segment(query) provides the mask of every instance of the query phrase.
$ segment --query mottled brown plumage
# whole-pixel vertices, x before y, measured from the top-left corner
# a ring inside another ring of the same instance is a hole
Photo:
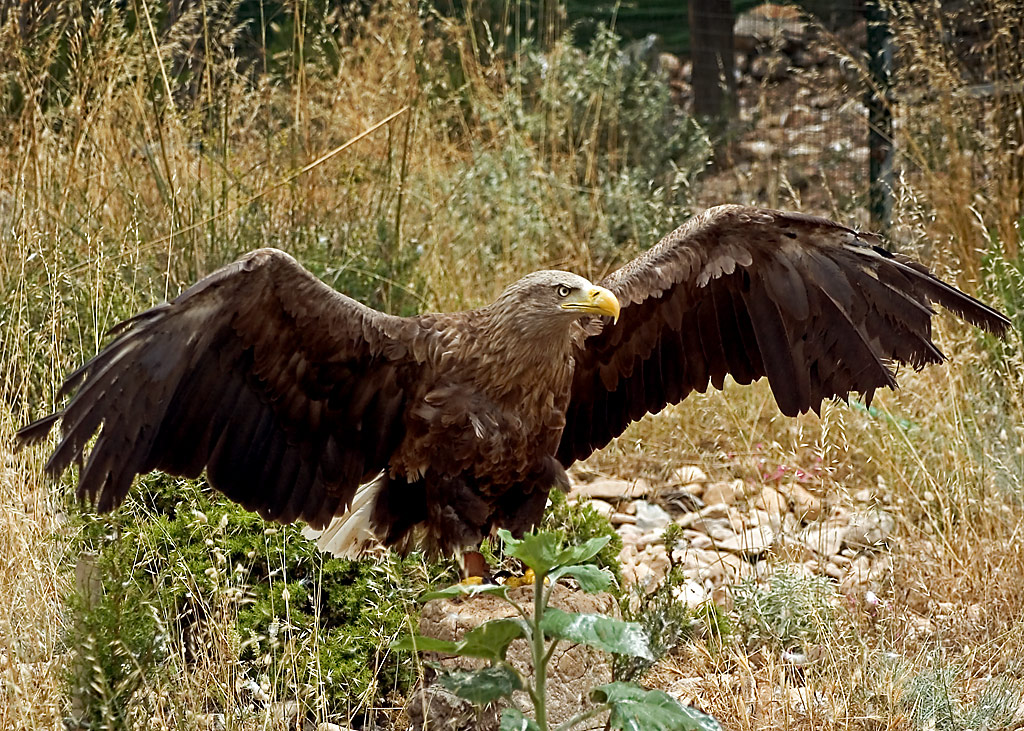
[[[210,485],[269,519],[327,528],[321,543],[338,552],[353,555],[378,542],[405,550],[417,545],[448,552],[476,544],[497,525],[521,532],[540,519],[550,488],[567,484],[564,468],[603,446],[638,418],[710,386],[721,388],[727,374],[743,385],[766,376],[781,410],[788,415],[819,409],[822,400],[896,386],[893,363],[921,367],[944,358],[931,340],[932,303],[938,303],[975,325],[1000,334],[1009,324],[1001,314],[936,278],[917,262],[882,250],[876,237],[807,215],[723,205],[695,217],[597,286],[565,272],[537,272],[512,285],[493,304],[475,311],[402,318],[380,313],[328,288],[283,252],[263,248],[207,277],[176,298],[118,325],[113,342],[68,378],[61,393],[74,394],[64,409],[19,431],[20,442],[38,442],[60,420],[63,437],[45,467],[53,475],[84,459],[77,493],[107,511],[122,503],[135,475],[157,469],[191,477],[206,470]],[[86,444],[100,432],[87,456]]]

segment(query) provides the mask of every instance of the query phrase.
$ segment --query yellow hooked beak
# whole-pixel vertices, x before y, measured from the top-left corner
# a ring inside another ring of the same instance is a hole
[[[608,316],[612,317],[614,322],[617,322],[620,312],[620,304],[615,295],[607,289],[595,285],[588,289],[578,293],[575,299],[568,299],[561,304],[561,308],[590,314]]]

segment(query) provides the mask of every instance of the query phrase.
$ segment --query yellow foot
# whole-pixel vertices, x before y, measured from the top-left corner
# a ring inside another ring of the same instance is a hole
[[[533,569],[527,569],[522,577],[510,577],[505,581],[505,585],[511,588],[516,588],[521,586],[532,585],[535,580],[535,575]]]

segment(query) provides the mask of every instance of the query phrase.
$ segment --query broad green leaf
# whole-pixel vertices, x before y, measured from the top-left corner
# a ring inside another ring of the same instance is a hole
[[[541,623],[541,629],[549,636],[589,645],[613,653],[653,660],[647,637],[639,624],[620,620],[596,614],[568,613],[549,606],[545,611]]]
[[[525,636],[527,630],[525,621],[519,618],[490,620],[466,633],[462,641],[457,642],[442,640],[420,635],[410,635],[396,640],[391,646],[394,650],[412,650],[422,652],[439,652],[459,656],[478,657],[495,661],[503,660],[509,644],[514,639]]]
[[[512,640],[525,636],[526,632],[526,626],[525,621],[519,618],[507,618],[490,620],[466,633],[463,640],[457,644],[454,653],[461,656],[480,657],[497,661],[504,659],[508,646]]]
[[[611,540],[611,536],[603,536],[590,539],[581,545],[568,547],[563,550],[558,558],[558,565],[580,564],[587,561],[597,555],[607,544]]]
[[[398,639],[391,644],[391,649],[398,650],[406,650],[424,652],[441,652],[451,654],[455,654],[459,643],[445,640],[441,640],[426,636],[420,635],[408,635]]]
[[[503,542],[506,554],[520,560],[538,575],[545,576],[554,568],[561,564],[560,557],[563,552],[561,540],[557,535],[547,532],[532,533],[524,535],[520,540],[513,539],[508,531],[500,529],[499,534]]]
[[[537,723],[533,720],[526,717],[519,711],[513,708],[507,708],[502,710],[499,731],[541,731]]]
[[[507,665],[492,666],[476,671],[455,671],[441,675],[438,679],[442,686],[464,699],[476,704],[485,704],[503,697],[511,696],[512,692],[523,688],[520,677]]]
[[[552,583],[556,582],[560,577],[568,575],[576,579],[583,591],[590,593],[594,593],[607,590],[611,586],[612,580],[611,574],[606,570],[591,564],[564,566],[553,571],[549,577]]]
[[[610,728],[625,731],[721,731],[721,726],[713,717],[696,709],[683,706],[663,691],[656,690],[648,691],[630,683],[616,682],[593,689],[591,699],[597,703],[608,703],[611,707]]]
[[[456,584],[443,589],[425,593],[419,597],[419,601],[424,602],[435,599],[463,597],[471,597],[479,595],[489,595],[506,596],[508,588],[502,585],[490,584],[479,584],[475,585],[465,584]]]

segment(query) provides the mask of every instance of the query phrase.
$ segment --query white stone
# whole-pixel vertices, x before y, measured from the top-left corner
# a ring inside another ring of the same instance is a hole
[[[716,542],[717,547],[723,550],[746,555],[760,555],[769,549],[774,542],[774,531],[767,525],[749,529],[740,534],[735,534],[730,538]]]
[[[636,526],[643,531],[647,531],[661,529],[663,530],[672,520],[671,516],[662,508],[658,505],[650,503],[644,500],[636,500],[634,504],[636,508]]]
[[[817,520],[821,517],[823,509],[821,500],[807,490],[799,484],[789,484],[784,489],[793,505],[793,512],[798,519],[808,522],[812,522]]]
[[[597,498],[610,501],[643,497],[649,494],[651,489],[650,485],[647,481],[640,479],[633,481],[629,481],[618,479],[604,478],[588,483],[577,483],[571,488],[570,497],[584,497]]]
[[[700,581],[688,578],[673,589],[673,596],[677,599],[683,602],[691,609],[695,609],[708,601],[709,597],[708,593]]]
[[[743,483],[740,479],[728,482],[718,482],[707,485],[703,493],[702,498],[708,506],[723,504],[727,505],[731,504],[736,500],[743,495]]]
[[[656,529],[643,534],[637,539],[636,543],[638,550],[642,550],[653,544],[661,542],[664,529]]]
[[[851,546],[864,547],[872,547],[886,542],[895,527],[895,519],[888,513],[882,510],[870,509],[850,516],[849,525],[843,535],[844,541]]]
[[[818,555],[826,557],[839,553],[843,545],[846,528],[846,521],[842,519],[830,519],[809,525],[799,535],[800,539]]]
[[[698,515],[700,519],[708,520],[709,519],[715,519],[728,518],[730,514],[728,506],[724,504],[714,504],[706,507],[699,511]]]
[[[755,502],[756,507],[765,511],[770,514],[782,515],[788,510],[788,501],[780,492],[773,487],[766,485],[761,490],[760,494]]]
[[[714,544],[713,540],[708,536],[704,534],[700,534],[689,540],[689,547],[696,549],[710,549]]]
[[[631,545],[636,546],[643,534],[634,524],[624,524],[616,528],[624,545]]]
[[[633,525],[637,523],[637,518],[633,515],[623,512],[613,512],[608,517],[612,525],[620,525],[629,524]]]
[[[684,465],[673,472],[669,480],[670,486],[687,486],[693,483],[702,483],[708,481],[708,476],[700,467],[693,465]]]
[[[591,498],[591,499],[583,501],[583,504],[588,505],[596,512],[606,518],[609,518],[615,511],[615,507],[607,501],[595,498]]]

